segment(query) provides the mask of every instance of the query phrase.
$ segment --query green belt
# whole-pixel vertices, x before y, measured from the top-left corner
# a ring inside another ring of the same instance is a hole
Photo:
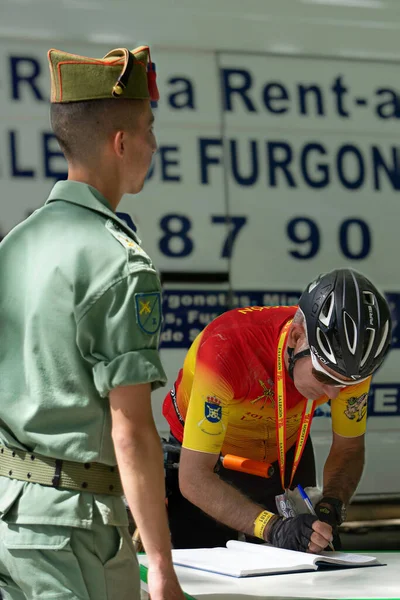
[[[18,450],[12,450],[2,446],[0,450],[0,476],[2,476],[27,482],[31,482],[62,489],[75,490],[99,494],[104,494],[116,496],[122,496],[123,490],[119,475],[118,468],[96,463],[81,463],[50,458]]]

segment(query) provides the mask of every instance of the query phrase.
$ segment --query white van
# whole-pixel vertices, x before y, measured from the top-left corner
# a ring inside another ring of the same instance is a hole
[[[4,234],[44,202],[54,181],[65,177],[66,165],[48,124],[49,81],[46,53],[50,46],[90,56],[103,56],[111,47],[150,45],[157,69],[161,100],[155,111],[159,151],[141,196],[124,198],[118,210],[133,224],[163,275],[165,327],[162,336],[162,357],[172,385],[190,342],[210,320],[228,308],[239,305],[295,304],[302,289],[317,273],[348,265],[365,273],[388,295],[395,321],[392,350],[383,368],[375,375],[369,401],[367,466],[356,498],[400,497],[400,357],[397,320],[400,304],[399,249],[400,194],[400,104],[398,31],[400,27],[400,7],[396,0],[174,0],[154,0],[150,3],[97,0],[54,2],[47,0],[4,0],[0,22],[0,132],[0,234]],[[328,410],[321,410],[313,425],[313,438],[320,471],[331,443]],[[165,390],[155,393],[154,408],[161,435],[168,431],[160,409]]]

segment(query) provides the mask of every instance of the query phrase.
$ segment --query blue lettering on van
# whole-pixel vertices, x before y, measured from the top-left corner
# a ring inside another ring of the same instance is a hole
[[[183,181],[183,177],[180,171],[181,161],[181,147],[175,144],[173,145],[160,145],[156,154],[153,159],[152,164],[147,174],[146,181],[156,180],[157,179],[162,182],[172,182],[179,183]]]
[[[39,61],[31,57],[23,56],[9,56],[9,64],[11,83],[11,98],[18,101],[22,99],[22,90],[28,91],[31,97],[38,101],[44,101],[45,98],[41,91],[37,80],[41,73],[41,66]]]
[[[222,140],[219,138],[199,138],[198,142],[199,148],[199,157],[200,179],[201,184],[210,184],[210,180],[209,167],[217,165],[222,166]],[[214,148],[218,148],[218,153],[215,152]]]
[[[10,162],[10,171],[11,177],[20,178],[34,178],[36,174],[34,169],[21,165],[19,154],[19,137],[17,131],[12,130],[8,132],[9,140]]]
[[[169,77],[167,84],[173,87],[168,89],[168,102],[171,108],[178,110],[182,110],[187,109],[192,110],[196,110],[195,101],[195,90],[193,81],[187,77],[179,76]]]
[[[306,142],[300,146],[287,140],[240,140],[232,138],[227,140],[227,148],[225,164],[229,175],[237,185],[244,187],[252,186],[264,181],[270,188],[311,188],[318,189],[325,188],[334,183],[347,190],[357,190],[368,186],[377,191],[388,185],[395,190],[400,190],[400,158],[399,147],[371,145],[369,149],[363,150],[355,144],[343,144],[331,150],[318,141]],[[199,180],[202,185],[212,185],[215,181],[215,171],[223,168],[223,138],[199,138],[198,140],[199,166]]]
[[[344,120],[352,119],[355,110],[359,111],[369,109],[369,116],[387,120],[400,118],[400,97],[398,91],[390,87],[380,87],[371,90],[370,96],[360,97],[354,95],[343,74],[334,75],[329,86],[322,85],[317,82],[308,82],[260,81],[249,68],[240,68],[233,66],[220,68],[220,83],[223,111],[228,112],[244,111],[246,113],[258,113],[265,111],[271,118],[282,117],[295,114],[301,117],[317,117],[334,116]]]
[[[198,334],[215,318],[229,309],[248,306],[285,306],[296,305],[300,296],[301,291],[268,290],[252,290],[234,291],[232,294],[226,290],[195,290],[191,289],[181,290],[164,289],[163,296],[163,304],[164,324],[161,336],[161,347],[187,349]],[[372,385],[372,390],[380,389],[373,397],[373,414],[380,416],[389,413],[398,414],[399,410],[400,384]],[[390,305],[393,319],[392,349],[400,350],[400,293],[387,292],[386,296]]]
[[[43,154],[44,163],[43,170],[46,178],[59,180],[60,179],[67,179],[68,175],[67,166],[64,155],[60,149],[56,138],[54,134],[45,132],[42,134]],[[54,165],[58,165],[59,169]]]

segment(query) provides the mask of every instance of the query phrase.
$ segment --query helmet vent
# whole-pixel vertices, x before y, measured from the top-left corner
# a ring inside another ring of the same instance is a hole
[[[364,300],[364,304],[369,305],[374,305],[376,301],[375,295],[372,292],[368,291],[364,291],[363,294]]]
[[[362,358],[360,362],[360,367],[362,368],[365,364],[370,355],[371,350],[374,342],[375,336],[375,330],[371,328],[366,328],[365,332],[365,336],[366,338],[364,348],[366,344],[367,345],[366,349]]]
[[[357,344],[357,330],[356,325],[354,321],[350,315],[346,312],[344,312],[344,327],[347,344],[350,352],[354,355],[356,350]]]
[[[374,358],[377,358],[380,354],[386,342],[388,336],[389,328],[389,321],[386,321],[386,322],[383,329],[381,341],[380,342],[377,350],[375,354]]]
[[[317,342],[320,350],[322,351],[330,362],[336,364],[337,362],[334,353],[327,337],[321,330],[318,326],[316,332]]]
[[[332,292],[325,301],[320,313],[319,318],[320,322],[327,327],[329,326],[334,307],[334,295]]]

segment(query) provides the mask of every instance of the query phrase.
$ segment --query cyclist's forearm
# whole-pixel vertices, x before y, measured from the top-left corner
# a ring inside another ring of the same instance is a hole
[[[181,480],[181,490],[187,499],[216,520],[236,530],[249,535],[253,535],[254,531],[254,521],[263,509],[263,507],[253,502],[233,487],[220,479],[216,473],[204,470],[196,472],[196,476],[192,479],[183,483]]]
[[[153,564],[169,564],[171,560],[170,548],[171,546],[165,506],[165,493],[163,457],[160,441],[155,426],[150,426],[138,433],[136,430],[134,436],[115,436],[114,441],[115,451],[126,498],[138,529],[147,555]]]
[[[363,471],[365,456],[364,447],[359,449],[349,450],[345,454],[331,449],[330,453],[325,463],[323,475],[323,492],[324,496],[337,498],[348,504],[358,485]]]

